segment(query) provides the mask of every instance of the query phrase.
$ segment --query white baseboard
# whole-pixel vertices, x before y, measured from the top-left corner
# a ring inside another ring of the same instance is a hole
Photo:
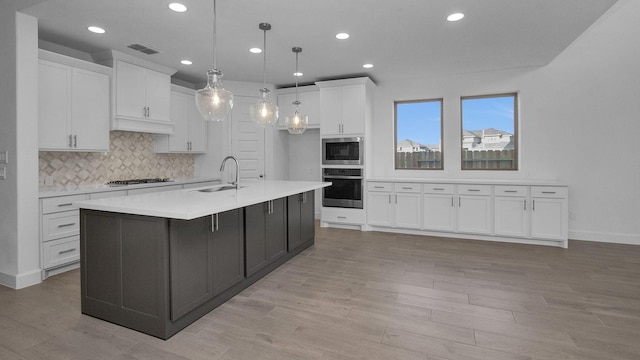
[[[606,233],[586,231],[573,231],[569,230],[569,239],[574,240],[592,241],[596,242],[615,243],[636,245],[640,245],[640,234],[628,234],[610,233]]]
[[[20,289],[34,285],[38,284],[42,281],[41,278],[41,273],[40,269],[36,269],[29,272],[16,275],[12,275],[0,272],[0,285],[1,285],[15,289]]]

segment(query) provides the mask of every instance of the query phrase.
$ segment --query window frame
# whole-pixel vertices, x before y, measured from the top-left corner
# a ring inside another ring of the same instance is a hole
[[[519,153],[520,153],[519,144],[520,133],[519,128],[519,92],[515,91],[514,92],[498,93],[481,95],[465,96],[460,96],[460,148],[460,167],[461,171],[519,171],[520,166]],[[513,109],[514,133],[512,134],[514,147],[513,160],[514,166],[511,168],[464,168],[464,151],[463,147],[464,139],[464,118],[463,101],[468,100],[488,98],[498,98],[501,97],[513,97]]]
[[[422,99],[410,100],[394,100],[394,146],[393,150],[394,170],[444,170],[445,163],[444,150],[444,98],[439,98]],[[440,167],[436,168],[408,167],[398,167],[397,157],[398,141],[398,104],[424,103],[427,102],[439,102],[440,106]]]

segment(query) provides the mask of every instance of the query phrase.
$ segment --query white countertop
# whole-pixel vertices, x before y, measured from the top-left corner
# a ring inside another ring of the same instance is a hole
[[[90,209],[104,211],[188,220],[268,201],[304,192],[318,189],[331,185],[331,182],[290,181],[248,180],[240,182],[241,190],[232,189],[216,192],[200,192],[201,189],[211,188],[213,186],[145,194],[117,197],[76,202],[74,205],[82,209]]]
[[[104,184],[80,185],[76,185],[65,187],[40,187],[39,192],[39,198],[44,198],[51,197],[100,192],[116,191],[121,190],[131,190],[143,188],[189,184],[203,182],[220,181],[220,178],[208,177],[194,177],[192,178],[178,178],[168,182],[149,183],[120,186],[111,186]]]
[[[476,184],[499,185],[520,185],[527,186],[525,185],[540,186],[567,186],[567,185],[553,180],[537,179],[498,179],[500,180],[492,179],[474,179],[446,178],[438,179],[416,178],[381,178],[367,178],[366,181],[375,182],[383,182],[426,183],[455,184]]]

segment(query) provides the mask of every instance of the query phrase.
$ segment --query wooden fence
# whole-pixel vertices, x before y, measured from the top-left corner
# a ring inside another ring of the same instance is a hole
[[[462,169],[500,169],[507,170],[516,169],[515,150],[484,150],[482,151],[463,151],[462,156]],[[396,169],[442,169],[442,153],[437,151],[431,151],[427,152],[396,152]]]

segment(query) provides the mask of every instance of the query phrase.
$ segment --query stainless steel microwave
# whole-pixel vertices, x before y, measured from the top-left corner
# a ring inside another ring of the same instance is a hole
[[[322,138],[322,165],[364,165],[364,137],[346,137],[344,138]]]

